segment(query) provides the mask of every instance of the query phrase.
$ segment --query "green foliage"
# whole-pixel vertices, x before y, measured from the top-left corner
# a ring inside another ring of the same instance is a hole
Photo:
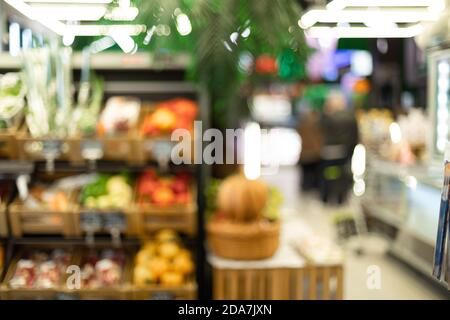
[[[191,54],[193,59],[189,74],[190,78],[202,84],[208,89],[213,105],[213,116],[216,123],[219,127],[226,127],[222,120],[240,85],[249,78],[238,67],[239,58],[242,53],[249,53],[254,57],[264,54],[275,56],[284,53],[284,58],[292,52],[291,58],[296,59],[296,63],[292,62],[292,70],[283,69],[282,79],[292,79],[302,74],[301,65],[306,60],[307,51],[302,30],[296,25],[302,10],[296,1],[288,0],[163,0],[144,1],[135,1],[140,10],[139,22],[146,24],[149,30],[154,26],[162,24],[170,27],[170,35],[166,36],[153,35],[149,44],[144,47],[151,51],[166,49],[170,52],[187,52]],[[192,32],[185,37],[178,34],[174,17],[174,11],[178,8],[189,16],[192,26]],[[237,37],[232,41],[232,33]]]
[[[301,9],[297,1],[289,0],[133,0],[133,4],[139,8],[139,14],[135,22],[146,25],[149,34],[144,33],[134,38],[140,48],[156,54],[189,53],[192,58],[192,63],[188,71],[188,78],[201,84],[208,90],[213,106],[213,117],[216,125],[223,128],[227,125],[225,116],[230,105],[236,101],[235,97],[241,84],[252,79],[238,68],[239,57],[244,53],[249,53],[255,58],[262,54],[278,57],[282,67],[279,75],[282,80],[302,79],[304,71],[304,62],[308,53],[302,30],[298,27],[297,22],[301,15]],[[192,27],[192,33],[182,37],[177,31],[175,10],[188,14]],[[84,38],[76,38],[74,46],[78,48],[83,47],[93,40],[88,41]],[[111,21],[103,19],[100,23],[111,24]],[[230,37],[233,34],[237,35],[236,41],[232,41]],[[245,36],[249,30],[249,35]]]

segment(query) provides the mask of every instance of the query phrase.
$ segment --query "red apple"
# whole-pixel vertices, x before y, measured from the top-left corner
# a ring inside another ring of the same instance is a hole
[[[152,199],[154,203],[158,205],[165,206],[173,204],[175,200],[175,196],[173,192],[170,188],[165,186],[161,186],[156,189],[152,195]]]
[[[188,187],[185,181],[180,179],[177,179],[173,181],[171,185],[172,190],[177,194],[178,194],[182,193],[187,192]]]

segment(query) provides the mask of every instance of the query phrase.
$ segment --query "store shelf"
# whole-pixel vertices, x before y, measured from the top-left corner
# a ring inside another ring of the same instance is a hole
[[[435,283],[447,288],[447,284],[443,281],[439,281],[432,277],[431,274],[432,266],[430,266],[429,262],[424,260],[420,258],[414,253],[407,249],[402,246],[395,245],[390,248],[390,253],[404,262],[410,265],[430,279]]]
[[[8,160],[0,160],[0,177],[4,177],[4,176],[8,177],[14,176],[20,174],[28,174],[32,173],[34,169],[34,165],[33,162],[28,161]]]
[[[161,70],[163,66],[165,70],[183,70],[189,65],[189,56],[181,54],[168,56],[166,55],[157,55],[149,53],[136,53],[133,55],[125,55],[121,52],[103,52],[91,56],[91,68],[99,70]],[[2,52],[0,55],[0,69],[6,69],[10,70],[19,69],[21,66],[21,61],[20,57],[11,56],[8,52]],[[72,67],[75,69],[81,69],[82,65],[82,53],[77,52],[73,54],[72,61]]]
[[[401,227],[405,221],[405,217],[400,214],[392,214],[392,208],[387,207],[383,205],[380,201],[376,201],[365,197],[362,201],[362,206],[368,211],[369,215],[373,216],[390,225],[396,227]]]

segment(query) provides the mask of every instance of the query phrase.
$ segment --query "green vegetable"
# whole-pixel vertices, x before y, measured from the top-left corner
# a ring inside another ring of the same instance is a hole
[[[279,219],[279,211],[282,204],[284,200],[282,193],[276,188],[274,187],[270,187],[269,190],[269,196],[264,215],[265,217],[271,220],[275,220]]]

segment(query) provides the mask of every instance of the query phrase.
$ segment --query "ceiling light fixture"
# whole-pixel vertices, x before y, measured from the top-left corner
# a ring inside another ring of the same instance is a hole
[[[106,13],[105,15],[105,19],[116,21],[132,21],[136,18],[139,13],[139,12],[138,8],[134,7],[116,7],[111,10],[111,11]]]
[[[314,38],[322,38],[326,37],[339,38],[408,38],[416,36],[423,32],[423,26],[420,24],[416,24],[408,27],[390,28],[349,27],[313,27],[305,30],[305,34],[309,37]]]
[[[120,32],[131,36],[135,36],[141,33],[146,31],[146,25],[69,25],[66,27],[66,31],[76,36],[88,36],[109,35],[111,32],[111,30],[120,30]]]
[[[60,4],[64,3],[69,4],[108,4],[112,2],[112,0],[26,0],[23,2],[32,3],[56,3]]]
[[[42,5],[32,5],[31,7],[34,13],[39,16],[43,16],[52,17],[52,19],[63,21],[96,21],[102,18],[105,14],[107,10],[105,5]]]
[[[60,21],[50,18],[46,15],[39,14],[35,12],[31,6],[22,1],[18,0],[4,0],[6,3],[16,10],[22,13],[26,17],[31,20],[37,21],[44,26],[58,35],[63,36],[65,33],[65,29],[66,25]]]
[[[429,7],[436,4],[436,2],[440,2],[442,0],[334,0],[327,4],[327,9],[332,10],[340,10],[344,9],[348,7]]]
[[[306,29],[311,27],[317,23],[363,23],[367,21],[379,21],[380,24],[386,21],[401,23],[415,23],[423,21],[435,21],[439,19],[439,14],[425,10],[419,10],[415,9],[407,10],[379,10],[375,11],[367,10],[346,10],[338,11],[315,9],[307,12],[302,16],[298,23],[301,28]]]

